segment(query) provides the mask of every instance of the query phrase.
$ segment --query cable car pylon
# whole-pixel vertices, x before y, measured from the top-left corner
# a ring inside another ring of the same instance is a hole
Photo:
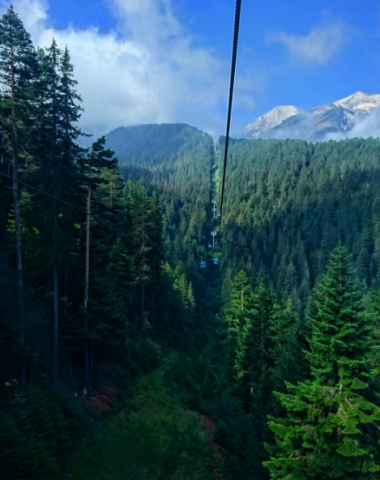
[[[212,248],[213,252],[215,249],[215,237],[217,234],[217,232],[216,231],[212,231],[212,233],[211,234],[213,239]]]
[[[211,203],[213,203],[213,210],[212,208],[213,215],[213,219],[217,218],[216,217],[217,210],[216,205],[217,201],[215,200]]]

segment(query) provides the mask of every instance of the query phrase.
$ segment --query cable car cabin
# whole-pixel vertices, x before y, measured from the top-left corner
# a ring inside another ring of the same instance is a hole
[[[202,269],[206,268],[206,262],[205,261],[201,261],[200,268]]]
[[[214,258],[214,264],[217,265],[219,264],[219,262],[218,258]]]

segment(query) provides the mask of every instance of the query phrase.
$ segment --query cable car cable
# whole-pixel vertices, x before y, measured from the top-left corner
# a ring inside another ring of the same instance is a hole
[[[52,199],[59,203],[63,204],[82,213],[87,214],[87,211],[65,201],[57,198],[52,195],[45,192],[37,188],[18,180],[13,179],[13,177],[12,177],[1,172],[0,171],[0,176],[34,191],[42,195]]]
[[[0,176],[34,191],[59,203],[87,215],[87,210],[76,206],[56,197],[28,184],[18,180],[15,180],[10,176],[0,172]],[[129,232],[122,227],[118,226],[120,222],[114,223],[106,219],[99,217],[99,214],[95,213],[91,214],[91,218],[98,221],[117,229],[125,234],[129,234]]]
[[[18,183],[28,188],[36,191],[41,194],[51,198],[55,200],[60,203],[63,203],[71,208],[84,212],[84,210],[82,210],[78,207],[63,200],[57,198],[32,186],[17,180],[16,183]],[[114,213],[113,209],[109,207],[103,202],[92,199],[91,201],[92,203],[96,203],[100,205],[110,213]],[[7,162],[3,160],[0,160],[0,165],[7,165],[13,168],[13,163]],[[15,181],[13,178],[8,175],[0,174],[13,181]],[[80,193],[86,196],[88,194],[85,192],[83,192],[78,189]]]
[[[234,25],[233,44],[232,55],[231,70],[230,85],[228,107],[227,120],[226,135],[224,157],[223,175],[222,186],[220,209],[220,215],[219,232],[221,231],[223,210],[223,206],[225,185],[226,171],[230,129],[232,110],[235,76],[237,59],[237,55],[239,34],[240,25],[241,9],[242,0],[236,0],[235,17]]]

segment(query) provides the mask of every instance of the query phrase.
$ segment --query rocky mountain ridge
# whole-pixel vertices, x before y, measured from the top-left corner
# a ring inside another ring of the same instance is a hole
[[[337,139],[352,136],[365,136],[361,127],[364,121],[371,132],[378,130],[380,135],[380,122],[378,118],[380,111],[380,94],[368,94],[361,92],[356,92],[355,94],[328,104],[307,111],[303,111],[294,106],[277,107],[249,124],[244,131],[244,136],[250,138],[295,138],[311,140],[320,140]]]

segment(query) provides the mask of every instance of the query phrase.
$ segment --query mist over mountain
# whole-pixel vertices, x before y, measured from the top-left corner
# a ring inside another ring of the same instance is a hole
[[[357,92],[343,99],[306,111],[302,111],[295,106],[277,107],[249,124],[244,131],[244,136],[250,138],[277,138],[282,139],[286,138],[303,139],[317,141],[357,137],[380,137],[380,121],[379,114],[380,94],[368,94],[361,92]]]

